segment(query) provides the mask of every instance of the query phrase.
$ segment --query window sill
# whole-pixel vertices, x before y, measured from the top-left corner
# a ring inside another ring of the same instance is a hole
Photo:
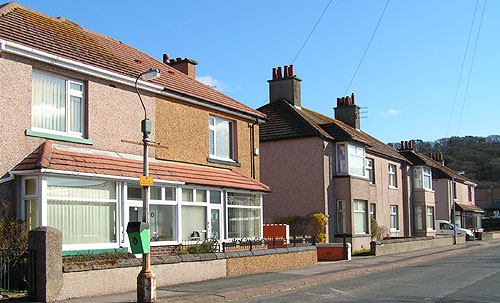
[[[92,139],[81,138],[68,136],[64,135],[52,134],[42,132],[34,131],[30,129],[26,129],[25,131],[25,135],[28,136],[37,137],[56,140],[61,141],[77,143],[92,145],[95,143]]]
[[[352,238],[360,238],[367,237],[371,237],[371,234],[365,233],[361,234],[362,233],[358,234],[354,234],[353,233]]]
[[[222,160],[208,157],[207,160],[208,162],[213,163],[227,165],[238,167],[241,167],[241,163],[235,162],[234,161]]]
[[[399,187],[389,186],[388,188],[393,190],[397,190],[398,188]]]

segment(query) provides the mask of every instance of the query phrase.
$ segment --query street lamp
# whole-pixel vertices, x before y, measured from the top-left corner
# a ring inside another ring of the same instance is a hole
[[[452,223],[454,234],[453,232],[454,238],[454,244],[457,244],[457,238],[456,219],[456,201],[455,203],[456,195],[456,190],[455,179],[455,175],[452,175],[451,191],[450,193],[452,198],[453,204],[453,214]],[[466,173],[464,171],[460,171],[459,173],[458,171],[458,175],[462,175]]]
[[[135,82],[135,88],[144,110],[144,118],[141,122],[141,130],[143,134],[143,175],[141,178],[141,184],[143,187],[143,213],[142,222],[146,223],[148,227],[148,239],[150,238],[149,219],[149,188],[152,184],[152,178],[148,176],[149,172],[148,155],[148,138],[151,131],[151,122],[147,117],[146,108],[143,101],[137,86],[138,80],[141,79],[148,81],[158,78],[161,76],[159,69],[151,69],[138,75]],[[156,277],[152,272],[150,267],[150,254],[148,248],[148,253],[144,253],[142,257],[142,269],[137,278],[137,302],[156,302]]]

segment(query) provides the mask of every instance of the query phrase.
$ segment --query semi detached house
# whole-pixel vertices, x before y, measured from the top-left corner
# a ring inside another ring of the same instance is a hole
[[[141,120],[147,115],[152,124],[150,174],[155,179],[150,191],[150,212],[152,252],[187,240],[213,238],[221,240],[262,237],[262,195],[270,188],[259,181],[259,127],[265,115],[197,81],[195,75],[196,61],[183,58],[170,59],[166,53],[160,61],[124,43],[91,31],[63,17],[53,18],[14,3],[9,3],[0,7],[0,117],[2,124],[0,154],[0,199],[9,203],[9,210],[29,227],[52,226],[63,231],[63,252],[68,254],[84,250],[127,249],[128,241],[125,230],[129,221],[140,221],[142,214],[142,191],[138,181],[142,171]],[[151,68],[160,69],[161,77],[152,81],[138,80],[137,85],[144,102],[143,109],[134,85],[139,75]]]

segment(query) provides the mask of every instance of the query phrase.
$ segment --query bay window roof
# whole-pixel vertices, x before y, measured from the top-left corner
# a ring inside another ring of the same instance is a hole
[[[13,174],[20,173],[24,171],[37,172],[86,175],[129,179],[142,177],[143,168],[142,160],[137,160],[138,156],[59,145],[54,145],[47,140],[11,170]],[[185,184],[191,184],[265,192],[271,191],[268,186],[241,173],[227,169],[223,169],[150,159],[149,167],[150,175],[155,181],[174,182]]]

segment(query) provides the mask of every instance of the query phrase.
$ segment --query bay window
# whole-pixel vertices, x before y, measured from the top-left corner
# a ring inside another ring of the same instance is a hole
[[[413,180],[413,188],[416,189],[425,189],[432,190],[432,178],[431,169],[428,167],[414,167]]]
[[[343,200],[337,200],[337,232],[338,234],[345,233],[345,216],[344,209],[345,201]]]
[[[209,151],[210,157],[223,160],[227,160],[234,161],[233,140],[233,123],[230,121],[215,117],[209,117]]]
[[[364,147],[360,147],[350,144],[341,143],[336,145],[337,167],[337,173],[343,174],[347,173],[354,176],[365,177],[367,176],[366,166],[365,151]]]
[[[354,222],[353,226],[355,235],[356,234],[366,234],[368,233],[367,214],[367,201],[359,200],[354,200],[354,208],[353,206],[354,212]]]
[[[434,207],[430,206],[427,206],[426,223],[426,228],[429,230],[434,230]]]
[[[423,221],[422,206],[415,206],[414,209],[414,220],[415,230],[422,230],[423,228]]]
[[[32,74],[32,130],[65,135],[76,137],[84,137],[86,108],[85,99],[85,86],[83,82],[39,71],[34,70]]]

